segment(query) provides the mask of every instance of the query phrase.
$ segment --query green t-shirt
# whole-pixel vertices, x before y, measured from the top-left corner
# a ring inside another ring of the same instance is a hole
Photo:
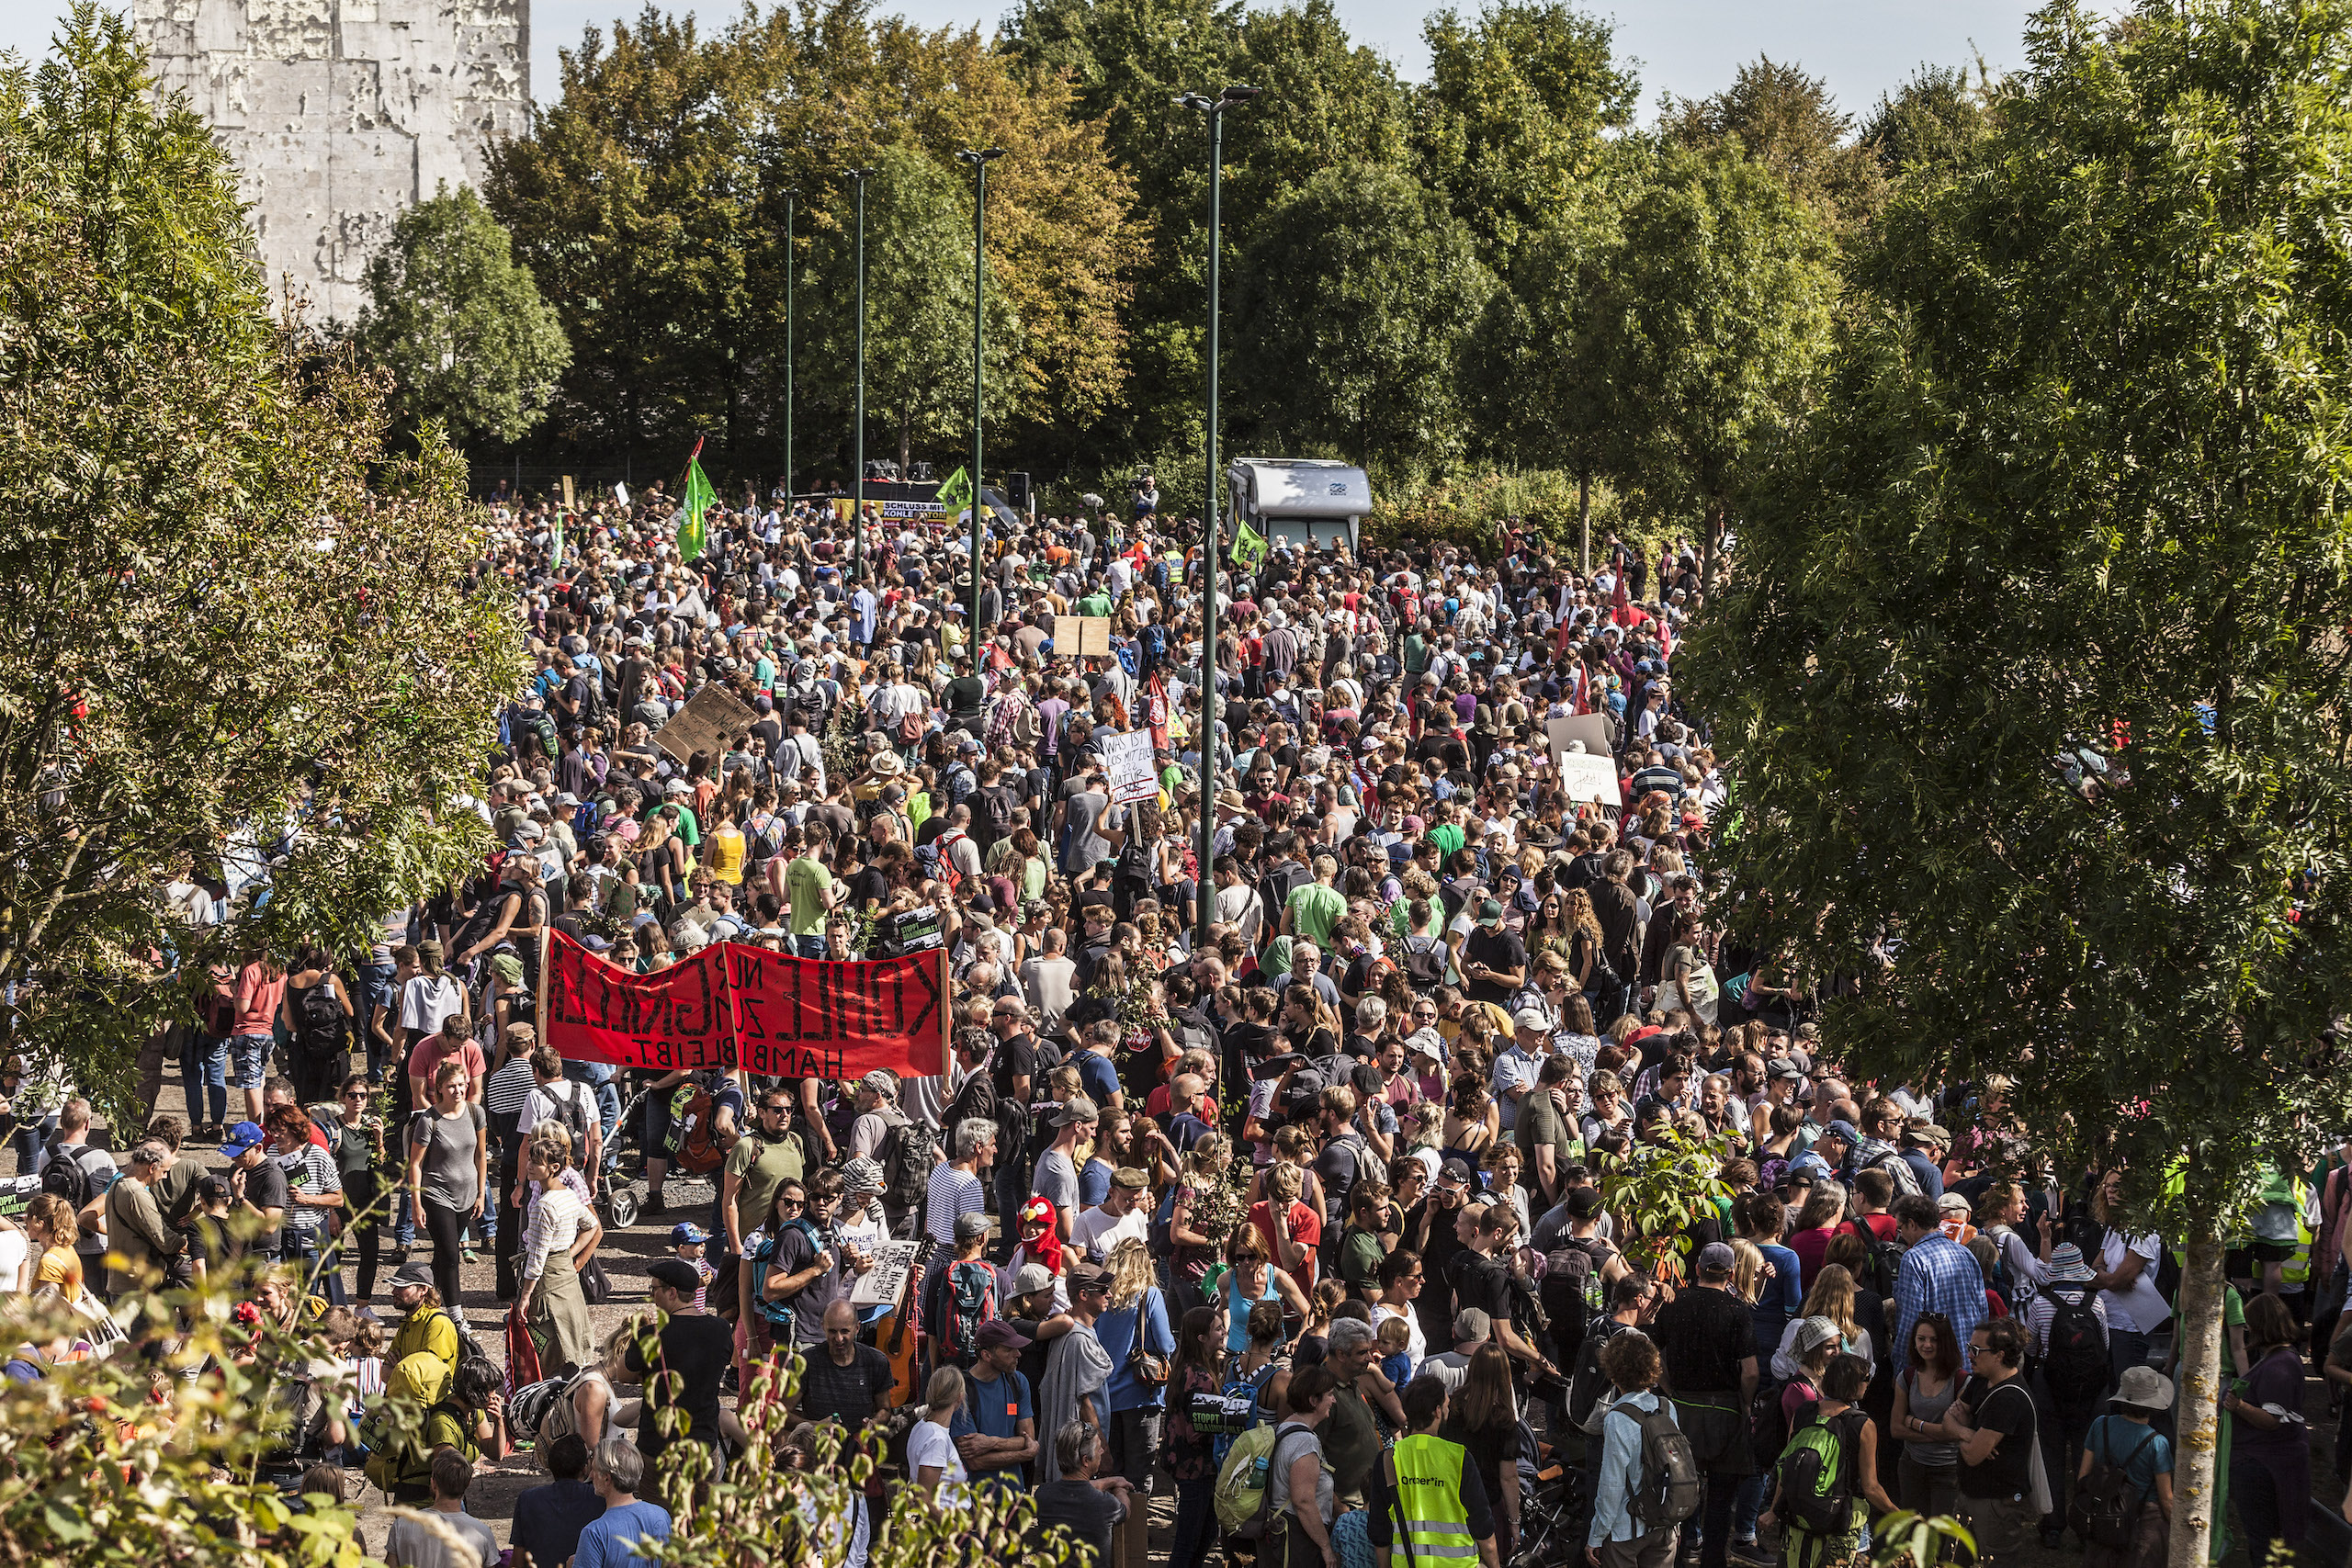
[[[1108,596],[1098,592],[1085,596],[1077,601],[1075,608],[1080,615],[1092,617],[1107,617],[1112,612],[1112,603]]]
[[[786,877],[790,905],[789,931],[796,936],[822,936],[828,913],[821,902],[832,881],[831,871],[820,862],[804,855],[788,863]]]
[[[677,836],[691,849],[698,848],[701,840],[698,820],[693,809],[682,799],[670,803],[677,814]]]
[[[1443,861],[1450,861],[1451,857],[1464,847],[1464,836],[1459,824],[1446,823],[1429,829],[1427,836],[1430,841],[1439,846]]]
[[[746,1235],[765,1224],[771,1213],[775,1189],[786,1179],[802,1179],[805,1176],[805,1159],[797,1134],[789,1134],[773,1143],[765,1143],[756,1133],[740,1138],[725,1162],[724,1173],[740,1179],[736,1207],[741,1233]]]
[[[1330,949],[1332,929],[1347,914],[1347,899],[1336,889],[1319,883],[1310,883],[1292,890],[1285,906],[1294,914],[1294,934],[1297,938],[1312,942],[1327,952]]]

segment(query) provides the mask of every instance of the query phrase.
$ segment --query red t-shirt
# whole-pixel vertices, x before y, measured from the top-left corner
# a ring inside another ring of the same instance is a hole
[[[432,1077],[444,1058],[437,1043],[441,1037],[436,1034],[422,1039],[408,1057],[407,1073],[411,1078],[424,1078],[428,1092],[433,1089]],[[486,1060],[479,1044],[469,1038],[458,1058],[464,1062],[468,1077],[468,1099],[478,1098],[475,1092],[487,1077]]]
[[[1322,1227],[1321,1218],[1309,1205],[1295,1199],[1289,1206],[1287,1223],[1290,1241],[1304,1247],[1306,1255],[1297,1269],[1286,1270],[1303,1292],[1311,1292],[1317,1280],[1317,1255]],[[1248,1218],[1279,1267],[1269,1200],[1261,1200],[1250,1208]]]

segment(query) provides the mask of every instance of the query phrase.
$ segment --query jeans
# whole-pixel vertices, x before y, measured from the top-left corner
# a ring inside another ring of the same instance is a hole
[[[288,1262],[297,1263],[307,1279],[324,1250],[331,1254],[327,1266],[317,1270],[316,1289],[323,1291],[326,1300],[333,1304],[345,1304],[346,1299],[340,1275],[340,1250],[329,1247],[324,1227],[307,1232],[289,1225],[284,1231],[284,1255]]]
[[[222,1122],[226,1117],[228,1040],[209,1038],[191,1030],[183,1047],[181,1065],[189,1121],[200,1124]]]
[[[1757,1538],[1758,1521],[1771,1479],[1769,1474],[1759,1473],[1744,1479],[1736,1494],[1731,1539],[1737,1542],[1753,1542]]]
[[[1215,1476],[1205,1476],[1196,1481],[1178,1481],[1173,1540],[1167,1568],[1201,1568],[1217,1535],[1213,1512]]]
[[[1135,1494],[1148,1501],[1153,1491],[1155,1463],[1160,1446],[1164,1412],[1157,1406],[1146,1406],[1113,1412],[1107,1431],[1109,1471],[1125,1476],[1132,1484]]]
[[[798,958],[815,960],[823,958],[825,951],[825,937],[820,933],[797,935],[793,938],[795,952]]]
[[[2229,1468],[2229,1495],[2237,1510],[2245,1533],[2245,1545],[2251,1556],[2267,1562],[2272,1542],[2282,1540],[2290,1552],[2298,1552],[2303,1541],[2310,1510],[2310,1470],[2308,1459],[2300,1452],[2274,1462],[2258,1456],[2233,1455]]]
[[[1028,1190],[1027,1162],[1020,1158],[1005,1159],[1001,1152],[994,1174],[996,1213],[1000,1222],[1000,1233],[997,1241],[998,1262],[1009,1262],[1018,1238],[1012,1218],[1026,1200]]]

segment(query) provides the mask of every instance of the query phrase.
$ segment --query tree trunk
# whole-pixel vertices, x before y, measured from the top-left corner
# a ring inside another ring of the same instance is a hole
[[[2204,1568],[2213,1525],[2223,1329],[2222,1245],[2218,1239],[2197,1238],[2187,1247],[2177,1323],[2177,1420],[2175,1459],[2176,1504],[2168,1551],[2168,1568]]]

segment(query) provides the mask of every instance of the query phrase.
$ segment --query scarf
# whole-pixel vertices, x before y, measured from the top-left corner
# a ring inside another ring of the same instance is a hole
[[[1078,1324],[1055,1342],[1050,1350],[1037,1399],[1041,1429],[1058,1433],[1065,1425],[1078,1418],[1080,1400],[1102,1393],[1113,1370],[1111,1359],[1091,1326]],[[1048,1482],[1061,1479],[1054,1445],[1040,1444],[1041,1480]]]

